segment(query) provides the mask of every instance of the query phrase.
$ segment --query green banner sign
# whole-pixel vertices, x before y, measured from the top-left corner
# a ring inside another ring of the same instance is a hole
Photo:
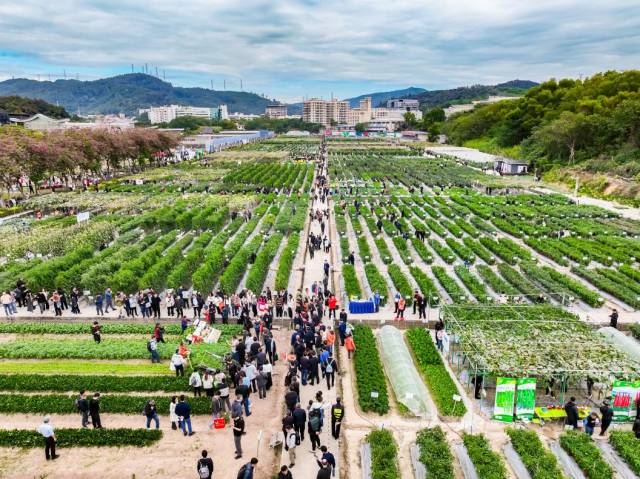
[[[517,380],[517,389],[516,412],[516,417],[520,419],[526,419],[530,420],[533,419],[535,405],[536,383],[536,378],[521,378]]]
[[[513,422],[513,413],[517,379],[509,378],[504,378],[498,377],[497,380],[494,411],[494,419],[505,422]]]
[[[640,397],[640,382],[618,381],[613,382],[612,395],[612,408],[614,412],[614,422],[624,422],[633,421],[635,418],[637,402]]]

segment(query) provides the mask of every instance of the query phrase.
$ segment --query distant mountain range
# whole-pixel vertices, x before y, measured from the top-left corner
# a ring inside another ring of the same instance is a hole
[[[472,101],[485,99],[491,96],[522,96],[527,90],[539,84],[535,82],[526,80],[513,80],[507,82],[495,85],[475,85],[468,87],[460,87],[452,89],[425,91],[415,94],[410,94],[406,98],[419,99],[421,107],[429,108],[438,107],[447,107],[454,104],[468,103]]]
[[[221,104],[226,104],[230,113],[236,111],[244,113],[263,114],[266,106],[271,100],[252,93],[233,91],[218,91],[201,88],[174,87],[172,84],[150,75],[138,73],[133,73],[92,81],[65,80],[47,81],[39,81],[24,79],[13,79],[0,82],[0,95],[15,95],[35,99],[41,99],[64,107],[67,111],[75,113],[79,109],[82,114],[95,114],[124,113],[128,115],[136,115],[139,108],[176,104],[206,107],[216,107]]]

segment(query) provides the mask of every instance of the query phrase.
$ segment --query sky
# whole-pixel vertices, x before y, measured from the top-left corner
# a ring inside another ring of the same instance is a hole
[[[157,73],[175,85],[223,89],[240,90],[251,91],[284,101],[301,101],[304,97],[345,98],[366,93],[416,86],[428,89],[442,89],[475,84],[493,84],[518,78],[539,81],[554,78],[588,76],[599,71],[640,68],[640,19],[638,0],[436,0],[339,0],[83,0],[1,0],[0,5],[0,79],[23,77],[44,80],[66,77],[89,80],[125,73],[140,72],[146,63],[150,74]]]

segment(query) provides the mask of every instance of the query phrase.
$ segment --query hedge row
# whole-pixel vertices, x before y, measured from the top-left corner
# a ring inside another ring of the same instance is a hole
[[[246,287],[250,290],[257,292],[255,293],[261,292],[269,270],[269,268],[278,251],[283,239],[283,234],[276,231],[263,246],[257,255],[254,263],[248,273],[246,281]]]
[[[397,455],[398,448],[391,432],[387,429],[372,431],[367,435],[366,440],[369,444],[371,448],[371,477],[376,479],[395,478],[400,477]]]
[[[126,446],[143,447],[149,446],[159,441],[163,435],[162,430],[150,429],[134,429],[126,428],[104,429],[56,428],[56,448],[81,447],[122,447]],[[16,429],[12,430],[0,430],[0,447],[35,448],[43,448],[44,442],[42,435],[35,431]]]
[[[0,413],[61,414],[73,414],[78,413],[74,403],[77,396],[57,394],[46,395],[0,394]],[[104,394],[100,399],[101,411],[104,413],[141,415],[146,402],[151,399],[155,400],[158,413],[164,415],[169,415],[170,396],[137,396]],[[191,406],[191,414],[196,415],[206,415],[211,414],[211,398],[204,397],[189,397],[188,401]]]
[[[63,375],[59,374],[51,375],[27,374],[8,374],[0,376],[0,390],[5,391],[73,391],[86,390],[106,392],[153,391],[178,392],[190,390],[187,379],[183,377],[179,378],[168,374],[164,376],[125,376],[81,375]]]
[[[279,260],[278,269],[276,273],[275,284],[275,289],[280,290],[287,289],[288,286],[293,264],[300,242],[300,233],[294,232],[289,235],[286,244],[282,252]]]
[[[413,304],[413,290],[409,281],[402,271],[398,265],[394,264],[390,264],[388,267],[388,272],[396,289],[398,290],[403,297],[405,297],[407,308]]]

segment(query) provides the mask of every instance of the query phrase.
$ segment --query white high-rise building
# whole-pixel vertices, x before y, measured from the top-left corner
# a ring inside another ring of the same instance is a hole
[[[200,107],[176,105],[166,105],[168,106],[153,107],[146,109],[140,109],[139,114],[147,113],[150,123],[154,124],[163,123],[167,123],[178,117],[190,116],[209,119],[213,117],[224,119],[228,119],[228,113],[226,105],[221,105],[215,109],[207,107]]]

